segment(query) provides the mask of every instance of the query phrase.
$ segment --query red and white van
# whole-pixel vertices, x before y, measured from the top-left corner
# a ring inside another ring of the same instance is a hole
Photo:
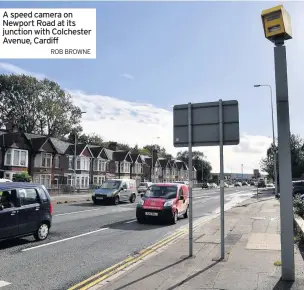
[[[142,198],[137,205],[136,212],[137,221],[140,223],[144,223],[147,219],[156,218],[167,221],[173,224],[176,223],[178,218],[181,217],[188,218],[189,196],[189,191],[188,186],[184,184],[172,183],[157,183],[150,186],[149,190],[144,194]]]

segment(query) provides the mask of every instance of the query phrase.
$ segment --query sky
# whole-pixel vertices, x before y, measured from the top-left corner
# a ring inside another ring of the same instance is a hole
[[[173,147],[173,125],[172,109],[174,105],[180,104],[226,100],[238,100],[239,105],[241,142],[238,146],[226,146],[224,150],[224,166],[226,172],[240,172],[243,164],[243,173],[252,173],[254,168],[259,168],[259,164],[271,142],[272,131],[269,88],[263,87],[254,89],[253,84],[268,84],[272,86],[275,100],[275,90],[273,44],[265,39],[261,21],[261,11],[282,3],[274,2],[39,2],[0,2],[0,8],[97,8],[97,58],[89,60],[16,60],[4,59],[0,60],[0,73],[27,73],[41,78],[46,77],[56,81],[73,95],[73,100],[84,112],[82,125],[86,133],[97,133],[106,139],[141,146],[146,144],[157,143],[174,155],[181,149]],[[304,18],[300,16],[304,8],[304,2],[283,2],[291,17],[293,30],[293,39],[286,42],[287,52],[291,126],[291,132],[304,136],[304,128],[302,124],[302,111],[304,106],[303,91],[303,75],[300,70],[304,67],[304,43],[301,31],[304,26]],[[204,152],[207,160],[211,162],[214,172],[219,172],[219,147],[201,147],[192,149]]]

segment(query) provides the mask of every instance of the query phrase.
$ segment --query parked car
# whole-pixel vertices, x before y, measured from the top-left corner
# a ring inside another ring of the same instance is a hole
[[[12,180],[8,179],[0,178],[0,183],[8,182],[12,182]]]
[[[298,180],[300,181],[294,181],[292,182],[293,188],[293,195],[294,197],[303,195],[304,193],[304,181],[302,180]]]
[[[52,223],[52,216],[53,210],[50,196],[46,188],[40,184],[17,182],[0,183],[1,198],[0,196],[0,240],[34,235],[35,239],[39,241],[47,239]]]
[[[259,188],[265,188],[266,186],[266,184],[265,180],[259,180],[257,186]]]
[[[162,220],[169,221],[172,225],[176,223],[179,217],[188,218],[189,194],[189,189],[187,185],[174,183],[168,184],[156,183],[158,184],[153,184],[150,188],[138,203],[136,210],[136,218],[139,223],[144,223],[146,220],[156,218]]]
[[[234,182],[234,187],[242,187],[242,183],[240,182],[236,182],[235,184]]]
[[[225,182],[224,183],[224,187],[227,188],[230,186]]]
[[[246,182],[242,182],[242,186],[247,186],[250,185]]]
[[[147,190],[153,183],[149,182],[141,182],[138,187],[137,190],[138,194],[145,193]]]
[[[92,195],[92,200],[94,204],[98,204],[104,202],[110,202],[114,204],[114,205],[118,205],[121,201],[129,201],[133,204],[136,200],[136,181],[132,179],[111,179],[105,181],[101,186],[101,187],[95,190]]]
[[[211,183],[209,188],[211,189],[218,188],[218,185],[215,183]]]
[[[209,189],[210,188],[210,184],[208,183],[203,183],[202,188],[203,189]]]

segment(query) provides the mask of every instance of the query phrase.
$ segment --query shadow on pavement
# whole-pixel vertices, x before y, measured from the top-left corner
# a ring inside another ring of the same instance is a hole
[[[169,265],[158,270],[148,274],[140,278],[126,284],[115,289],[116,290],[120,290],[133,285],[143,280],[159,273],[177,265],[189,259],[189,257],[185,257],[178,261]],[[199,271],[187,278],[178,283],[171,287],[166,290],[172,290],[178,287],[192,279],[199,275],[208,270],[221,261],[217,261],[213,263]]]
[[[277,283],[272,290],[288,290],[292,289],[292,287],[294,283],[293,281],[283,281],[280,279]]]
[[[33,243],[33,240],[31,240],[23,238],[18,238],[14,239],[11,239],[0,242],[0,250],[2,250],[10,248],[17,246],[19,246],[26,245],[30,243]]]

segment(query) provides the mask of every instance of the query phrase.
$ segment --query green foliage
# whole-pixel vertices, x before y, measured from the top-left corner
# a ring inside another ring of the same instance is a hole
[[[297,135],[292,134],[290,138],[291,150],[291,157],[292,173],[292,177],[295,178],[301,178],[304,172],[304,141]],[[279,159],[278,152],[278,148],[272,144],[268,149],[266,153],[266,157],[262,159],[260,163],[262,171],[266,172],[271,179],[274,179],[274,163],[274,161],[273,163],[275,151],[277,155],[277,164],[278,166]],[[277,172],[279,172],[279,168],[277,165]]]
[[[0,125],[2,126],[9,122],[13,123],[19,131],[23,132],[34,133],[56,137],[63,137],[71,132],[72,128],[79,126],[81,118],[81,110],[73,104],[71,95],[63,90],[57,83],[47,79],[39,80],[31,76],[21,75],[14,75],[0,74]]]
[[[19,172],[21,173],[17,173],[13,175],[12,181],[15,182],[31,182],[32,178],[31,177],[28,173],[29,172]]]
[[[293,202],[294,213],[302,217],[303,219],[304,217],[304,202],[300,197],[296,197]]]
[[[193,165],[196,167],[198,176],[198,180],[202,179],[205,180],[209,180],[212,169],[211,163],[203,159],[205,156],[203,152],[198,151],[194,151],[192,152],[193,160]],[[186,150],[184,151],[179,151],[177,154],[177,159],[181,160],[188,164],[188,151]]]

